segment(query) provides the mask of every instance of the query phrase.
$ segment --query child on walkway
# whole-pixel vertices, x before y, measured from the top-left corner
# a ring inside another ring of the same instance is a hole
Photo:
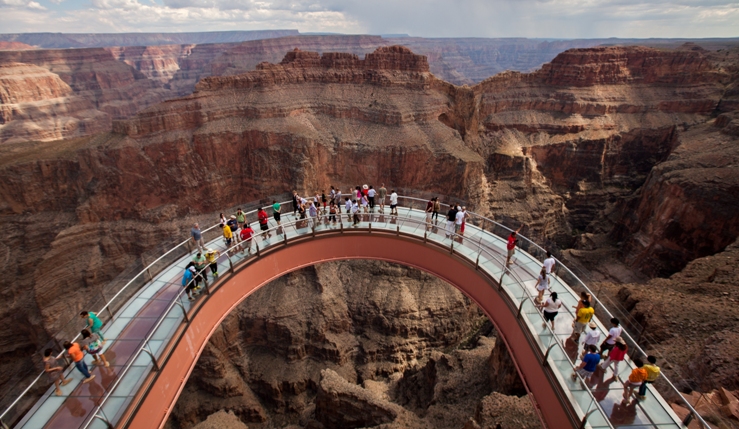
[[[102,345],[98,335],[92,333],[86,329],[82,329],[81,334],[83,339],[80,343],[83,349],[87,351],[93,358],[93,365],[99,365],[101,361],[106,368],[109,367],[109,364],[102,352]]]

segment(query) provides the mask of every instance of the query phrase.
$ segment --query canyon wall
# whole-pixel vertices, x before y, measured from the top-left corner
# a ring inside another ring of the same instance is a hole
[[[413,269],[377,261],[344,261],[322,264],[295,272],[273,282],[251,295],[229,315],[208,344],[170,417],[167,427],[188,429],[220,410],[228,410],[251,427],[269,428],[273,427],[356,428],[382,424],[388,428],[438,428],[461,427],[474,416],[478,406],[493,390],[488,374],[490,356],[498,351],[493,332],[476,306],[457,290],[440,280]],[[521,414],[509,418],[528,418],[529,428],[540,427],[528,398],[522,398]],[[507,398],[509,385],[496,385],[499,397]],[[459,348],[470,336],[482,335],[467,348]],[[509,366],[509,374],[499,374],[518,382],[516,370]]]
[[[399,46],[383,46],[363,58],[351,52],[324,53],[290,50],[279,64],[264,63],[243,74],[202,78],[191,95],[154,104],[127,119],[111,120],[110,132],[59,141],[6,143],[0,146],[0,243],[6,269],[2,288],[6,304],[0,311],[0,320],[23,319],[19,325],[5,324],[0,336],[3,380],[29,365],[27,358],[74,312],[85,309],[106,283],[159,244],[185,238],[190,220],[248,201],[295,189],[302,193],[366,183],[418,189],[466,199],[471,209],[514,227],[526,223],[523,233],[551,246],[580,246],[580,238],[590,234],[617,250],[620,263],[653,274],[671,274],[696,257],[721,250],[737,237],[736,161],[736,58],[689,47],[675,51],[616,47],[569,51],[535,73],[504,72],[471,87],[454,85],[433,75],[426,57]],[[96,101],[94,108],[110,117],[134,112],[133,102],[112,102],[127,89],[145,105],[172,90],[146,87],[155,82],[103,49],[76,52],[100,59],[96,65],[60,66],[46,50],[12,54],[13,64],[44,84],[19,83],[13,71],[1,96],[20,105],[35,93],[50,100],[88,91]],[[104,66],[119,70],[121,85],[105,80],[95,71]],[[131,51],[118,50],[122,61],[137,61]],[[197,45],[186,58],[196,58]],[[150,50],[153,58],[166,52]]]

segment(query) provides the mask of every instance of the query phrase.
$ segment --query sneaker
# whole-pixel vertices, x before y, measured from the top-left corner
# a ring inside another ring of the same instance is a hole
[[[646,400],[646,396],[638,395],[637,396],[638,400],[642,401]]]
[[[72,379],[70,377],[69,379],[66,379],[60,383],[62,384],[60,385],[64,386],[70,383],[71,381],[72,383]]]
[[[542,323],[542,328],[546,328],[546,323]]]
[[[84,384],[88,383],[94,379],[95,377],[95,375],[91,375],[90,377],[83,380],[82,383]]]
[[[190,301],[194,301],[195,299],[195,298],[191,296],[192,297],[188,297],[188,298]]]
[[[62,396],[63,394],[61,390],[60,389],[56,389],[55,392],[56,396]]]
[[[216,272],[214,274],[213,272],[213,277],[216,278],[220,275]],[[242,252],[243,254],[243,251]]]

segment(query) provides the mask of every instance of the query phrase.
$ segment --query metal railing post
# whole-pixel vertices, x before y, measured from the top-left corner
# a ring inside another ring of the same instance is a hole
[[[585,429],[585,428],[587,425],[587,420],[590,415],[595,412],[599,410],[596,408],[587,413],[583,418],[581,422],[580,429]]]
[[[370,221],[369,225],[369,229],[368,233],[371,233],[372,231],[372,224]]]
[[[518,308],[517,314],[517,318],[520,318],[522,312],[522,308],[524,304],[529,298],[527,295],[521,302]]]
[[[161,371],[158,363],[156,359],[151,351],[147,341],[145,345],[142,349],[142,350],[148,354],[152,362],[155,371],[157,372]]]
[[[178,299],[176,303],[182,310],[183,312],[184,318],[186,323],[189,323],[189,319],[187,311],[184,307],[184,306]]]
[[[258,242],[255,242],[257,257],[260,257],[260,250]]]

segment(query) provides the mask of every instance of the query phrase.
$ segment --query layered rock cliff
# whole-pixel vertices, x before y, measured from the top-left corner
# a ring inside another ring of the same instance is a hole
[[[290,274],[266,286],[247,298],[223,323],[200,359],[168,423],[169,427],[188,428],[221,409],[230,410],[250,427],[267,428],[275,427],[356,428],[383,425],[388,428],[437,428],[460,427],[475,417],[478,406],[493,391],[488,374],[491,368],[487,360],[499,351],[494,339],[485,335],[468,350],[458,349],[459,344],[479,329],[483,316],[469,300],[449,285],[417,270],[376,261],[345,261],[322,264]],[[533,419],[532,427],[539,427],[531,405],[523,402],[521,417]],[[519,383],[517,374],[511,366],[508,370],[497,368],[501,379],[508,377]],[[495,386],[501,397],[506,398],[511,389],[506,383]]]
[[[698,256],[721,250],[736,237],[737,206],[730,197],[735,189],[736,147],[735,116],[737,78],[732,58],[694,49],[667,51],[643,48],[601,48],[568,52],[534,74],[503,73],[472,87],[459,87],[434,77],[427,59],[401,47],[383,47],[364,58],[350,53],[289,52],[279,64],[262,64],[248,74],[203,78],[192,95],[154,105],[126,120],[114,121],[114,132],[57,142],[4,144],[0,149],[0,212],[6,270],[2,319],[23,318],[20,328],[8,323],[0,334],[5,377],[17,371],[22,359],[43,344],[71,312],[87,306],[104,285],[145,252],[168,240],[184,238],[190,218],[291,189],[310,193],[334,185],[344,188],[364,183],[421,189],[467,199],[470,208],[516,227],[525,222],[523,233],[549,245],[572,246],[585,230],[622,252],[619,260],[653,274],[670,274]],[[103,107],[110,91],[120,95],[121,87],[93,90],[96,73],[77,75],[71,71],[59,80],[33,68],[44,83],[37,90],[49,97],[79,88],[100,95]],[[138,71],[123,63],[135,89]],[[22,90],[3,97],[24,100]],[[687,196],[701,203],[683,205]]]

